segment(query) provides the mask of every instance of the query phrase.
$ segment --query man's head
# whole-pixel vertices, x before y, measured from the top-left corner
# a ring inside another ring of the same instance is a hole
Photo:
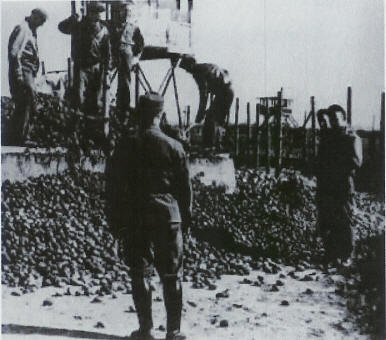
[[[133,0],[121,0],[116,3],[118,10],[119,16],[119,20],[122,22],[126,22],[126,20],[132,16],[132,9],[134,4],[135,4]]]
[[[146,126],[152,123],[156,118],[160,120],[162,116],[164,105],[164,98],[156,92],[151,92],[146,94],[139,97],[138,108],[142,123],[142,124]]]
[[[47,12],[44,10],[40,8],[36,8],[31,11],[31,14],[29,18],[29,22],[32,27],[36,28],[43,25],[46,21],[48,17]]]
[[[105,6],[101,3],[97,1],[92,1],[88,4],[87,9],[87,16],[89,20],[93,21],[97,21],[101,19],[101,15],[104,11],[105,13]]]
[[[333,129],[341,129],[347,127],[346,114],[345,110],[339,105],[335,104],[331,105],[328,109],[328,114],[332,130]]]
[[[323,130],[332,127],[330,126],[329,113],[327,109],[319,109],[317,113],[317,117],[320,128],[321,129]]]
[[[188,55],[181,57],[180,68],[181,68],[187,71],[187,72],[191,71],[193,67],[196,63],[195,57]]]

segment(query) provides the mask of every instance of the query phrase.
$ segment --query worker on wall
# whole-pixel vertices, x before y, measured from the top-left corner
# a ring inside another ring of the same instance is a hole
[[[29,143],[30,121],[31,116],[36,110],[35,98],[36,94],[35,85],[35,81],[40,64],[37,42],[37,28],[43,25],[47,19],[47,14],[43,9],[35,8],[32,11],[30,16],[25,18],[23,22],[15,27],[10,36],[8,47],[9,71],[9,80],[10,92],[15,104],[15,110],[10,122],[10,132],[9,143],[12,145],[21,145]]]
[[[100,15],[105,11],[105,6],[99,2],[93,1],[87,5],[87,14],[84,18],[80,19],[78,15],[73,15],[58,24],[58,28],[63,33],[72,35],[74,39],[73,53],[72,57],[74,61],[74,82],[72,100],[72,104],[75,109],[85,115],[85,126],[84,133],[89,134],[88,139],[101,144],[104,137],[103,132],[103,119],[104,115],[103,110],[103,86],[105,74],[109,70],[111,63],[111,55],[110,38],[108,30]]]
[[[193,57],[189,56],[183,56],[180,65],[180,67],[192,75],[198,86],[200,97],[199,106],[195,122],[200,124],[205,118],[204,131],[204,145],[208,147],[213,147],[216,143],[216,135],[219,127],[224,127],[228,115],[234,98],[234,94],[229,76],[228,71],[220,68],[217,65],[205,63],[197,63]],[[209,97],[211,97],[210,107],[206,111],[207,103]]]
[[[117,106],[119,118],[122,122],[129,116],[130,110],[130,94],[131,72],[135,64],[137,64],[144,46],[144,39],[139,28],[132,22],[132,9],[134,4],[133,0],[128,0],[126,1],[116,1],[112,3],[114,13],[117,14],[112,23],[111,30],[112,28],[111,36],[114,66],[117,67],[118,78],[117,97]]]

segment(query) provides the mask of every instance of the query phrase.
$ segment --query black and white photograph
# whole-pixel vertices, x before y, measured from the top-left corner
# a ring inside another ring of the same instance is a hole
[[[0,0],[1,53],[1,340],[214,340],[385,339],[385,2],[376,0]]]

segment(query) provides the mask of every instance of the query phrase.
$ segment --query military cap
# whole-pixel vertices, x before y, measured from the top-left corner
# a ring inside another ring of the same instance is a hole
[[[164,104],[164,98],[159,94],[155,92],[151,92],[146,94],[139,97],[139,106],[140,110],[143,110],[143,114],[147,115],[154,116],[161,112],[163,110]]]
[[[88,4],[87,9],[90,12],[104,12],[106,10],[104,5],[101,3],[97,1],[92,1]]]

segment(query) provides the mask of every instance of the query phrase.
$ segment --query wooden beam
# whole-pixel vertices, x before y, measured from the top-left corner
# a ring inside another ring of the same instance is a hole
[[[312,154],[314,158],[316,155],[316,123],[315,104],[315,100],[313,95],[311,98],[311,109],[312,127]]]
[[[266,164],[266,170],[268,174],[270,171],[270,161],[271,141],[271,133],[269,123],[269,117],[270,119],[269,112],[269,107],[268,109],[269,104],[269,100],[267,99],[264,100],[264,105],[265,105],[267,109],[266,112],[266,138],[267,136],[266,145],[266,159],[267,157]]]

